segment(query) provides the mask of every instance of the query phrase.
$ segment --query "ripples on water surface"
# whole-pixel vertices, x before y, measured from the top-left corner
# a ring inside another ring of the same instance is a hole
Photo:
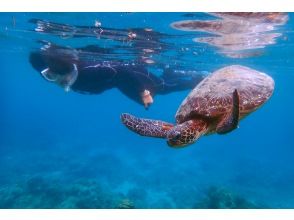
[[[294,62],[293,31],[293,14],[277,13],[225,13],[37,13],[0,13],[1,96],[0,137],[0,208],[267,208],[294,208],[293,141],[292,134],[294,121],[292,115],[293,104],[292,99]],[[119,116],[123,112],[130,112],[140,116],[174,122],[174,114],[189,90],[155,96],[153,105],[148,109],[130,99],[116,88],[109,89],[99,95],[91,95],[69,92],[43,79],[29,63],[29,54],[52,44],[67,48],[58,53],[67,56],[74,54],[90,63],[95,62],[110,68],[109,63],[118,62],[124,65],[141,65],[157,76],[167,71],[184,76],[198,75],[202,77],[224,66],[235,64],[244,65],[268,74],[275,79],[275,91],[269,102],[240,123],[240,128],[224,136],[214,135],[203,138],[189,147],[178,150],[170,148],[160,139],[144,138],[130,132],[121,124]]]

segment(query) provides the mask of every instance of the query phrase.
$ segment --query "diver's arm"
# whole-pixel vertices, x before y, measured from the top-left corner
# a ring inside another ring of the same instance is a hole
[[[140,104],[145,106],[146,110],[153,102],[153,98],[156,93],[156,85],[160,83],[160,79],[152,73],[148,72],[144,65],[138,65],[136,66],[127,66],[119,68],[119,74],[115,78],[115,85],[120,91],[131,99]]]

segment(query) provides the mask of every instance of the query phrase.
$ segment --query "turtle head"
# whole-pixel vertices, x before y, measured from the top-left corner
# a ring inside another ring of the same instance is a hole
[[[184,147],[195,142],[197,139],[207,131],[207,123],[203,120],[190,120],[173,127],[172,129],[168,131],[167,136],[168,141],[167,142],[169,146],[176,148]]]

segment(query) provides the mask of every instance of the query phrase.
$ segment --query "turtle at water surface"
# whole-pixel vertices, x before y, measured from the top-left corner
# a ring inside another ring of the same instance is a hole
[[[141,135],[146,136],[162,138],[166,138],[169,145],[173,147],[181,147],[195,142],[200,136],[213,133],[224,134],[229,132],[238,127],[239,120],[243,118],[250,113],[256,110],[270,98],[274,89],[274,82],[272,78],[264,73],[252,69],[244,66],[235,65],[225,67],[214,72],[197,85],[181,104],[176,114],[176,125],[171,124],[164,121],[138,118],[129,114],[125,113],[121,115],[122,122],[131,130]]]

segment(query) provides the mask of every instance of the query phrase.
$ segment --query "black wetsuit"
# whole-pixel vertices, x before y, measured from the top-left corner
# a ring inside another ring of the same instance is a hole
[[[152,96],[158,94],[166,94],[171,92],[185,90],[194,88],[196,84],[200,82],[204,76],[200,74],[196,74],[188,76],[173,74],[172,70],[166,71],[160,76],[150,73],[147,69],[145,64],[138,62],[112,61],[108,61],[85,59],[80,54],[91,51],[102,52],[107,54],[107,51],[95,46],[91,46],[75,49],[57,46],[49,43],[42,47],[41,49],[30,54],[30,62],[35,69],[40,73],[45,69],[48,68],[56,74],[61,75],[69,73],[73,70],[73,64],[76,65],[78,73],[77,78],[70,88],[71,90],[88,94],[98,94],[112,88],[117,88],[124,94],[138,103],[143,104],[142,101],[141,95],[144,90],[149,90]]]

